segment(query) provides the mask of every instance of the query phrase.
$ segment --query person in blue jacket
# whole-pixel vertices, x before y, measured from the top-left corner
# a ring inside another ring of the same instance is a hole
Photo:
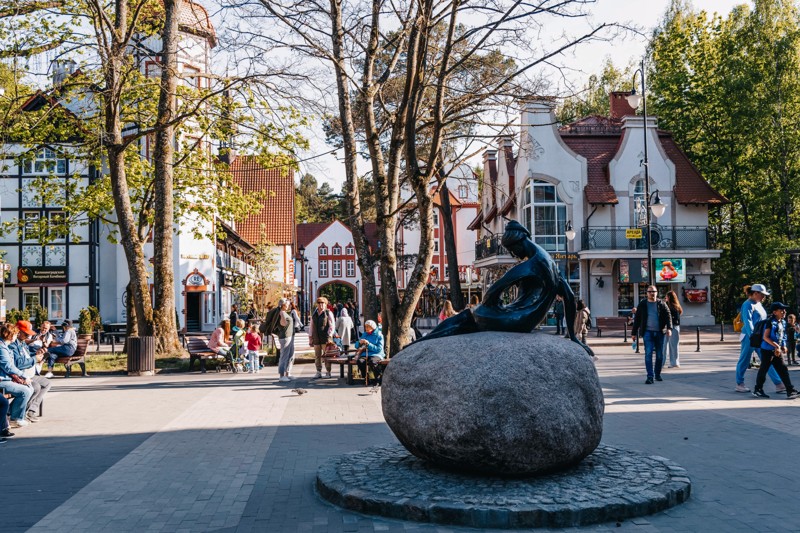
[[[16,367],[13,353],[9,347],[17,338],[18,330],[15,325],[5,324],[0,327],[0,385],[7,393],[12,395],[13,399],[10,410],[11,428],[28,426],[29,422],[25,419],[26,409],[34,391],[29,379],[24,378],[23,371]]]
[[[761,347],[761,364],[757,376],[753,396],[760,398],[769,398],[764,392],[763,387],[769,369],[774,366],[786,389],[787,397],[791,399],[796,398],[800,393],[792,385],[787,367],[783,358],[788,352],[787,347],[786,322],[785,318],[787,306],[780,302],[775,302],[770,306],[771,317],[764,330]]]
[[[378,382],[380,382],[380,372],[379,367],[376,363],[385,358],[384,349],[384,338],[382,333],[374,321],[369,320],[364,323],[365,332],[358,342],[359,348],[356,354],[360,356],[357,364],[362,376],[366,376],[367,368],[367,363],[372,368]]]

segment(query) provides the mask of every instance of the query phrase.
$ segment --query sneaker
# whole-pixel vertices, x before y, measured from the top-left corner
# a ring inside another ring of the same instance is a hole
[[[645,382],[645,384],[652,384],[654,383],[653,378],[650,378],[648,377]]]
[[[45,375],[44,377],[49,379],[54,377],[53,373],[50,371],[48,371]]]
[[[8,428],[6,428],[0,432],[0,438],[11,438],[15,436],[15,434],[11,432]]]
[[[786,392],[786,388],[784,384],[782,383],[778,383],[780,384],[776,384],[775,389],[776,393],[781,393]]]
[[[286,376],[290,381],[295,379],[295,376],[288,374]]]
[[[799,395],[800,397],[800,391],[795,390],[797,389],[793,389],[787,392],[787,398],[789,399],[793,399],[798,397]]]
[[[280,383],[281,382],[289,382],[291,381],[289,377],[285,376],[283,376],[279,378]]]
[[[331,378],[331,372],[326,372],[325,377],[327,378]]]
[[[741,393],[749,393],[751,389],[747,388],[743,383],[741,384],[737,384],[735,388],[735,391]]]
[[[659,376],[655,376],[655,380],[660,382],[663,381],[663,380],[660,375]]]
[[[18,419],[14,420],[10,420],[10,427],[13,428],[19,428],[27,426],[30,424],[27,420],[23,419]]]
[[[29,422],[35,423],[39,421],[38,417],[34,411],[28,411],[26,418]]]
[[[754,389],[752,395],[757,398],[769,398],[769,396],[764,393],[763,389]]]
[[[321,378],[322,376],[321,371],[317,371],[314,377],[317,378]]]

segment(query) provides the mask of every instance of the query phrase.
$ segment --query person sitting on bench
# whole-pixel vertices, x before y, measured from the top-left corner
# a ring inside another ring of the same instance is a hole
[[[46,348],[35,348],[28,344],[28,339],[33,337],[35,333],[29,321],[21,320],[16,323],[18,331],[18,339],[8,346],[14,356],[15,366],[23,371],[23,377],[30,380],[30,386],[34,389],[34,393],[30,399],[27,408],[27,419],[31,422],[39,421],[38,414],[42,402],[51,386],[50,380],[38,374],[36,370],[36,365],[41,362],[46,352]]]
[[[230,319],[223,319],[211,335],[208,344],[208,348],[218,354],[223,356],[229,352],[230,346],[224,342],[225,338],[225,326],[230,324]]]
[[[359,347],[356,353],[358,357],[358,367],[362,376],[367,377],[367,364],[374,371],[376,382],[380,383],[380,368],[376,363],[385,357],[383,349],[384,345],[384,338],[380,329],[377,328],[377,324],[371,320],[367,320],[364,325],[365,331],[358,343]]]
[[[56,360],[61,357],[70,357],[75,354],[77,347],[77,336],[72,324],[72,321],[67,319],[63,321],[61,325],[63,329],[58,341],[53,341],[48,349],[48,371],[45,377],[50,378],[54,377],[52,371],[54,367]]]

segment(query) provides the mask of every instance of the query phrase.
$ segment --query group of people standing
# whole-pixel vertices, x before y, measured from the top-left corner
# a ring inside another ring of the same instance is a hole
[[[29,321],[21,320],[14,324],[7,323],[0,326],[0,387],[13,398],[11,402],[0,393],[0,444],[15,435],[9,429],[23,427],[39,421],[38,413],[42,402],[51,386],[52,370],[56,360],[60,357],[73,355],[77,347],[77,339],[71,321],[65,320],[62,324],[63,333],[57,336],[49,321],[44,321],[37,333]],[[43,367],[46,360],[48,365],[48,372],[42,376]]]

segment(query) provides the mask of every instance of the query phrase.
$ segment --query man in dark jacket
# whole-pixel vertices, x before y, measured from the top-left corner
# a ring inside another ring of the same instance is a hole
[[[639,339],[644,342],[644,356],[647,375],[646,384],[653,384],[654,380],[662,382],[661,373],[664,362],[664,355],[663,351],[664,337],[671,335],[672,325],[671,315],[666,304],[657,298],[657,288],[651,284],[647,289],[647,297],[639,302],[632,326],[632,338],[635,343]],[[656,360],[654,370],[652,358],[654,351]]]

